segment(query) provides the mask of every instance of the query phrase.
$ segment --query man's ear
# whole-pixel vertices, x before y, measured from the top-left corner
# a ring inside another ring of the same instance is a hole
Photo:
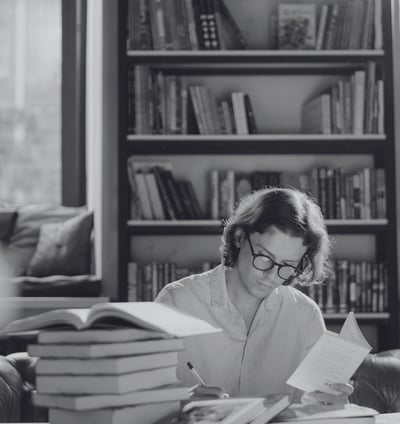
[[[245,234],[243,230],[239,228],[235,230],[235,234],[234,238],[235,242],[235,247],[240,248],[242,243],[243,242],[245,238]]]

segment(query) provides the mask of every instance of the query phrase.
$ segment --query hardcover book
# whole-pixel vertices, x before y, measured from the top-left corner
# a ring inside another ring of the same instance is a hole
[[[47,358],[43,357],[39,358],[35,367],[36,375],[61,375],[65,374],[74,375],[116,375],[150,369],[177,365],[177,351],[170,351],[168,352],[154,353],[148,354],[128,356],[95,359]]]
[[[119,375],[78,375],[74,376],[70,375],[36,375],[36,389],[39,393],[58,394],[118,394],[153,388],[165,385],[178,383],[176,376],[176,366],[167,367],[141,371]]]
[[[115,323],[115,320],[121,320],[121,324],[157,331],[164,332],[172,336],[181,337],[192,335],[216,332],[221,331],[202,320],[181,312],[176,309],[160,303],[148,302],[116,302],[114,303],[100,303],[95,305],[90,308],[72,309],[63,309],[53,310],[11,322],[1,331],[5,333],[27,331],[54,326],[62,326],[69,325],[79,330],[89,328],[96,323],[106,323],[110,320]]]
[[[171,402],[164,402],[149,404],[132,406],[124,408],[99,409],[91,411],[75,411],[53,408],[49,409],[49,422],[55,424],[69,424],[74,423],[97,424],[130,424],[134,423],[147,424],[152,424],[159,419],[180,409],[180,403],[176,401]]]
[[[312,424],[316,423],[321,424],[371,424],[375,423],[374,416],[378,414],[378,412],[372,408],[360,406],[355,404],[348,403],[343,405],[330,405],[308,404],[293,404],[291,405],[274,419],[274,422],[285,423]]]
[[[265,398],[236,398],[234,399],[222,399],[193,401],[188,403],[183,407],[181,412],[169,418],[158,421],[156,424],[211,424],[215,423],[222,424],[240,424],[247,423],[264,411],[263,402]]]
[[[50,408],[57,408],[80,411],[114,407],[112,408],[144,404],[152,404],[160,402],[168,402],[185,400],[189,398],[189,389],[180,385],[172,384],[144,390],[134,391],[122,394],[96,394],[84,395],[44,394],[43,393],[33,392],[33,401],[35,405]]]
[[[93,328],[77,331],[70,327],[52,328],[40,330],[38,334],[37,340],[39,344],[54,344],[58,343],[63,344],[76,344],[125,342],[143,340],[164,338],[169,337],[165,332],[142,329],[143,328],[121,327],[113,325],[103,325],[105,324],[96,326]]]
[[[84,344],[34,344],[28,345],[28,352],[31,356],[47,358],[101,358],[123,356],[137,355],[161,352],[183,350],[183,338],[168,338],[170,339],[148,340],[120,343],[106,343]]]

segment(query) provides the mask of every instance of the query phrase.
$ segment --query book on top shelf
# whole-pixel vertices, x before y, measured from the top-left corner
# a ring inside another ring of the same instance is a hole
[[[27,331],[59,325],[60,326],[70,325],[78,330],[89,328],[98,323],[106,323],[110,321],[115,323],[115,320],[120,320],[121,325],[128,325],[151,330],[164,332],[172,336],[181,337],[221,331],[203,320],[191,316],[181,312],[176,309],[160,303],[148,302],[116,302],[114,303],[101,303],[94,305],[90,308],[74,309],[63,309],[53,310],[11,322],[1,331],[5,333]]]
[[[75,411],[53,408],[49,409],[49,422],[53,424],[69,424],[74,423],[97,424],[130,424],[134,423],[147,424],[152,424],[163,417],[173,413],[179,411],[181,402],[175,401],[170,402],[160,402],[149,404],[138,405],[121,408],[106,408],[87,411]]]
[[[316,44],[316,4],[296,4],[278,3],[278,37],[279,49],[314,49]]]
[[[33,392],[33,401],[35,405],[50,408],[57,408],[80,411],[114,407],[121,407],[139,404],[152,404],[160,402],[180,401],[189,399],[190,394],[188,388],[177,384],[172,384],[144,390],[134,391],[122,394],[98,394],[78,395],[48,394]]]

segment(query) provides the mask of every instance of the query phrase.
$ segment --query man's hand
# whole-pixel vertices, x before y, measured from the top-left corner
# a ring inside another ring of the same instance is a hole
[[[219,386],[201,385],[195,385],[189,389],[190,394],[191,396],[191,400],[199,400],[214,399],[218,399],[229,398],[229,395],[225,392],[223,388]]]
[[[348,403],[348,397],[354,392],[354,387],[349,383],[330,383],[328,387],[338,393],[337,394],[333,394],[320,391],[308,392],[304,393],[300,401],[304,404],[323,404],[338,405]]]

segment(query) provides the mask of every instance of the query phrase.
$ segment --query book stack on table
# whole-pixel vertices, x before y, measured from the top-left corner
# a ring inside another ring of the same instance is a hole
[[[49,408],[49,420],[51,424],[64,424],[78,422],[89,424],[125,424],[136,422],[143,424],[150,424],[180,409],[180,401],[190,398],[188,389],[179,384],[176,377],[176,367],[178,359],[178,352],[184,348],[184,336],[220,331],[205,322],[181,313],[167,306],[150,302],[98,304],[89,309],[56,310],[10,323],[3,331],[12,332],[39,329],[37,343],[28,347],[28,354],[39,358],[36,367],[36,390],[33,394],[34,405]]]

